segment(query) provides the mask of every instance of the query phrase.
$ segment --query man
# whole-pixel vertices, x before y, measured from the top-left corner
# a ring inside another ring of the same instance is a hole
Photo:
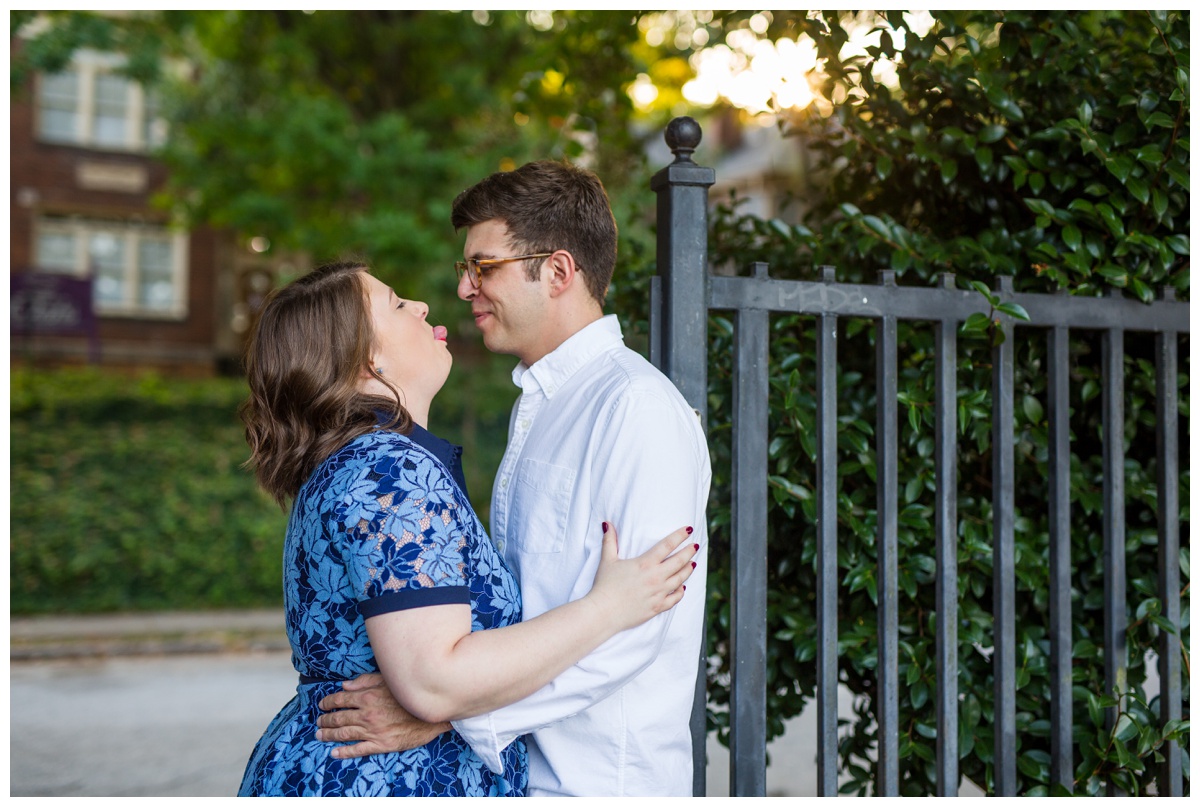
[[[565,163],[542,161],[490,176],[458,196],[451,211],[454,227],[467,230],[457,294],[468,303],[488,349],[519,358],[512,380],[522,391],[512,413],[507,448],[495,481],[491,510],[492,539],[520,581],[526,620],[588,592],[600,557],[603,521],[616,525],[621,557],[636,556],[680,525],[696,526],[697,566],[681,604],[642,626],[616,636],[537,693],[508,707],[452,724],[490,768],[499,766],[499,751],[521,735],[528,735],[530,795],[692,795],[692,752],[689,725],[704,616],[706,557],[705,509],[710,480],[708,451],[698,417],[666,377],[623,343],[616,316],[603,316],[602,305],[616,261],[617,230],[603,186],[593,174]],[[445,727],[407,724],[378,679],[367,679],[325,700],[321,709],[348,709],[321,716],[322,739],[368,741],[338,750],[346,756],[420,745]]]

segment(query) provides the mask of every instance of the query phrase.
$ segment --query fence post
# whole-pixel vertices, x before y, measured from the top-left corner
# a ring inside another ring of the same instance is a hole
[[[651,188],[657,195],[657,262],[659,281],[655,296],[661,310],[652,309],[652,322],[661,316],[661,326],[653,324],[652,352],[661,362],[660,368],[699,413],[703,427],[707,428],[707,314],[708,294],[707,219],[708,189],[715,181],[715,171],[692,162],[691,156],[702,137],[700,125],[689,116],[671,120],[665,132],[665,140],[675,156],[674,162],[656,173],[651,181]],[[706,637],[701,645],[691,726],[693,742],[693,795],[705,795],[706,749]]]

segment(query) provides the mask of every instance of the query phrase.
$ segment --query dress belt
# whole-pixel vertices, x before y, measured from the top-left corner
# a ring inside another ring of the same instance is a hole
[[[328,683],[344,683],[350,679],[333,679],[327,675],[307,675],[300,673],[300,683]],[[379,674],[379,670],[365,670],[357,675],[365,675],[369,673]]]

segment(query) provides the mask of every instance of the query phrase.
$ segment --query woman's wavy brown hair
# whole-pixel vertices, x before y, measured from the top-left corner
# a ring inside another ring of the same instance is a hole
[[[361,371],[370,368],[374,334],[362,276],[370,270],[361,262],[341,262],[324,265],[272,293],[266,301],[248,346],[245,363],[251,396],[239,408],[251,454],[245,466],[254,468],[258,483],[285,509],[287,499],[295,497],[303,483],[322,461],[355,438],[381,425],[379,413],[392,417],[383,426],[407,435],[413,424],[396,388],[379,378],[395,395],[394,399],[360,392]]]

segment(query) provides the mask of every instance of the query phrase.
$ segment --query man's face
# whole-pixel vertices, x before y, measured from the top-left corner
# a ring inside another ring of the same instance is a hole
[[[548,274],[544,260],[538,280],[527,280],[525,261],[510,261],[484,268],[480,288],[476,289],[471,282],[472,272],[467,272],[459,279],[458,296],[471,304],[476,325],[482,333],[485,345],[491,351],[515,356],[530,365],[547,353],[548,307],[550,300]],[[467,259],[503,258],[523,254],[511,245],[506,224],[497,218],[468,227],[463,255]]]

